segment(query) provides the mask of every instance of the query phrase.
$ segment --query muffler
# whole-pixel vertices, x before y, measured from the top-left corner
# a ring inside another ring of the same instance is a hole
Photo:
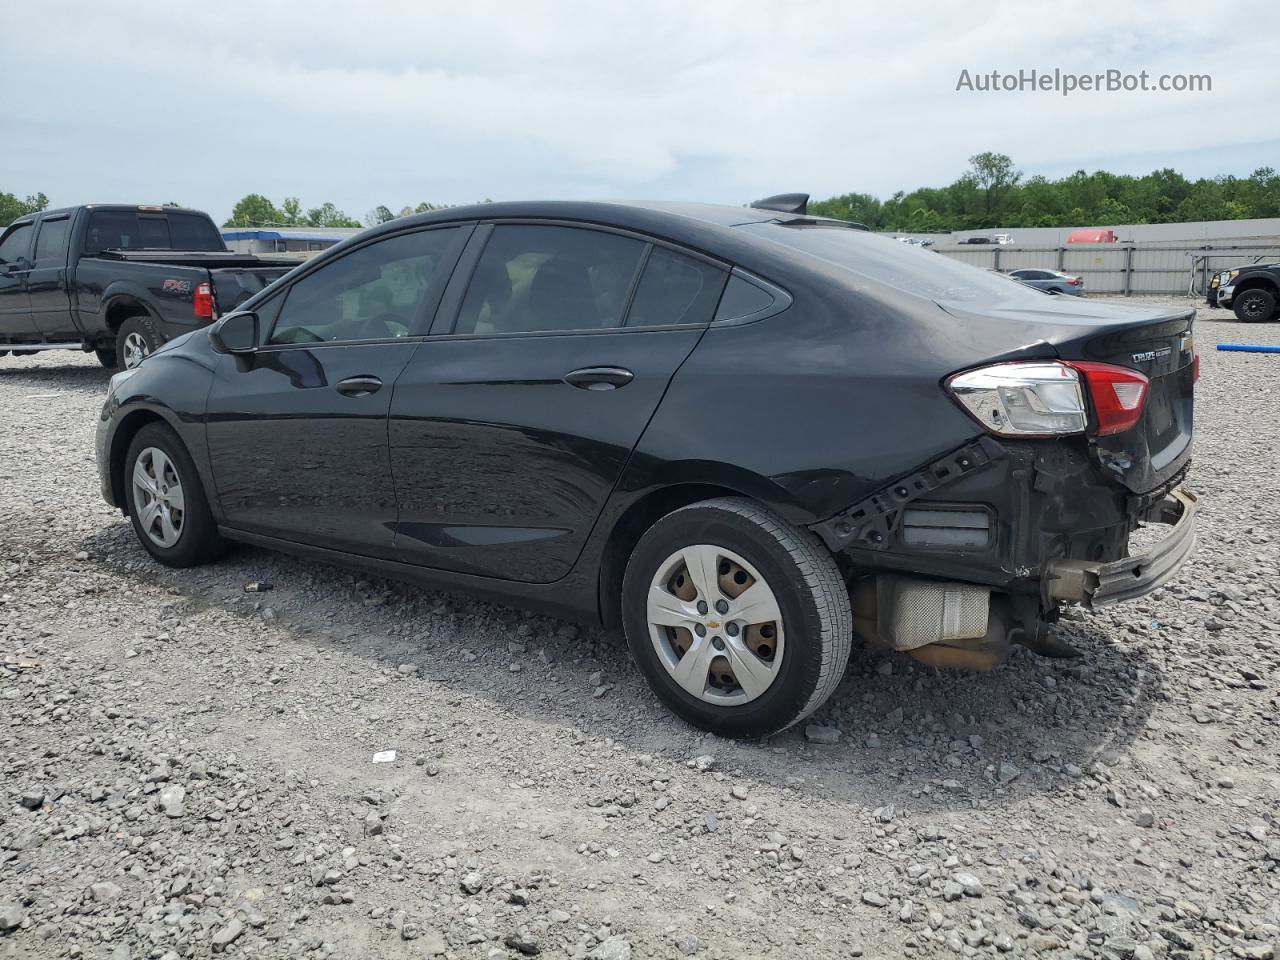
[[[1007,658],[1011,641],[1007,614],[999,602],[993,605],[989,588],[976,585],[883,574],[861,579],[854,586],[852,593],[855,629],[864,640],[882,647],[907,653],[930,666],[974,670],[992,669]]]

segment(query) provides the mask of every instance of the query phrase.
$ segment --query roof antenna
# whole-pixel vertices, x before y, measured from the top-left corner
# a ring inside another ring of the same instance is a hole
[[[754,202],[750,204],[751,208],[774,211],[805,216],[807,212],[807,206],[809,199],[809,193],[789,193],[771,196]]]

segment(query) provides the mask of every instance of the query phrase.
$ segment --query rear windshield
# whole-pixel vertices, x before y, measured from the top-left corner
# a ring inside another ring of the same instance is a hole
[[[154,213],[131,211],[96,211],[91,214],[85,238],[84,253],[93,254],[108,250],[129,250],[156,249],[205,252],[226,250],[221,237],[210,219],[196,214],[170,213]]]
[[[971,265],[927,249],[897,242],[890,238],[843,226],[807,225],[788,225],[775,222],[743,224],[737,228],[899,290],[938,301],[989,301],[1027,298],[1028,302],[1041,304],[1044,294],[1012,278]]]

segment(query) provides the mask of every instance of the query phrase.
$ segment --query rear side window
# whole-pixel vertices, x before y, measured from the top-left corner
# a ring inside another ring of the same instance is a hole
[[[726,320],[747,318],[765,311],[774,306],[776,300],[774,296],[760,287],[737,276],[730,276],[715,315],[715,320]]]
[[[719,268],[655,246],[648,259],[627,319],[627,326],[651,326],[673,324],[705,324],[711,322],[725,284],[726,273]]]
[[[422,332],[425,328],[424,306],[438,293],[453,263],[458,228],[444,228],[394,236],[365,246],[324,265],[291,285],[269,342],[273,344],[295,344],[395,338]]]
[[[40,226],[36,244],[35,261],[65,261],[68,243],[69,219],[64,217],[59,219],[43,221]]]
[[[585,228],[515,224],[496,226],[475,268],[454,328],[454,334],[494,334],[606,329],[619,326],[629,292],[646,245],[639,240]]]
[[[7,235],[0,244],[0,260],[9,263],[14,263],[20,258],[28,255],[32,229],[32,225],[28,223],[19,226]]]

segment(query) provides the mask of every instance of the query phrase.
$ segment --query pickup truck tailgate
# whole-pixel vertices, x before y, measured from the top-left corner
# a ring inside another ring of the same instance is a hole
[[[240,304],[292,270],[296,264],[291,261],[276,267],[236,267],[210,270],[216,307],[219,315],[232,311]]]

